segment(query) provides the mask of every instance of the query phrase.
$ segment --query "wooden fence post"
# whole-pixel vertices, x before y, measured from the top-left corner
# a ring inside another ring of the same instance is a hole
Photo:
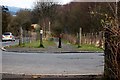
[[[21,26],[20,28],[20,33],[19,37],[20,35],[19,41],[19,45],[22,45],[23,41],[23,30]]]
[[[82,28],[80,27],[78,35],[78,48],[81,47],[81,40],[82,36],[81,38],[82,34]]]

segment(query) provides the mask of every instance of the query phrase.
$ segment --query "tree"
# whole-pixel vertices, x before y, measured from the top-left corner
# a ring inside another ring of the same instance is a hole
[[[11,27],[13,27],[11,28],[17,30],[13,32],[16,33],[17,37],[18,35],[20,39],[19,40],[19,44],[20,46],[23,42],[23,31],[27,31],[27,32],[31,30],[31,23],[32,25],[31,18],[31,11],[27,9],[24,9],[20,10],[20,11],[16,13],[16,17],[15,15],[11,21],[10,26]]]
[[[56,14],[55,8],[56,4],[53,2],[43,2],[45,1],[41,2],[37,1],[36,3],[33,11],[34,15],[37,15],[38,19],[38,24],[41,25],[41,26],[43,30],[45,38],[46,36],[46,32],[48,29],[49,21],[51,24],[53,19],[54,21],[55,12]]]
[[[23,10],[19,10],[21,11],[17,12],[15,20],[16,20],[16,21],[19,25],[19,27],[22,26],[22,28],[26,30],[30,30],[31,28],[31,22],[32,24],[31,19],[31,11],[27,9]]]
[[[117,10],[118,12],[120,8],[118,8],[119,5],[117,4],[120,4],[120,2],[113,3],[114,6],[111,6],[109,3],[109,5],[112,10],[114,17],[113,15],[113,19],[108,25],[108,21],[105,26],[106,26],[105,29],[105,78],[106,78],[110,80],[120,80],[120,40],[119,42],[120,38],[120,29],[118,21],[119,21],[119,15],[120,17],[119,11],[117,14]]]
[[[8,23],[9,24],[11,20],[11,16],[9,12],[9,9],[7,7],[3,6],[1,6],[2,10],[2,33],[7,32],[5,31],[9,31],[8,27]]]

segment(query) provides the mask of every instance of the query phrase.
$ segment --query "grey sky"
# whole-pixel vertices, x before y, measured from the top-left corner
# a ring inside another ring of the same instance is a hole
[[[45,1],[50,1],[54,2],[52,1],[58,2],[62,4],[65,4],[71,1],[72,0],[0,0],[0,5],[11,6],[19,7],[24,8],[33,8],[34,6],[34,2],[38,1],[42,1],[40,2],[44,1],[47,2]]]
[[[75,2],[116,2],[120,1],[120,0],[72,0]]]
[[[50,2],[59,2],[60,4],[64,4],[68,3],[72,1],[77,2],[113,2],[120,1],[120,0],[0,0],[0,5],[11,6],[13,6],[23,8],[33,8],[34,6],[34,2],[39,1],[43,2],[43,1],[47,2],[45,1]]]

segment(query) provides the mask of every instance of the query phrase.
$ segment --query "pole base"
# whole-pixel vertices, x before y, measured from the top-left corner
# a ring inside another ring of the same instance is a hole
[[[40,48],[44,48],[43,44],[39,44],[41,45],[39,46]]]
[[[81,46],[78,46],[78,48],[81,48]]]
[[[63,48],[60,46],[58,46],[58,48]]]

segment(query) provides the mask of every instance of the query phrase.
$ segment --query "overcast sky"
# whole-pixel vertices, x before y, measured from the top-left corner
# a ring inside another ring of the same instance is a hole
[[[97,2],[101,1],[102,2],[106,1],[109,2],[114,2],[112,1],[116,2],[114,1],[120,1],[120,0],[0,0],[0,5],[11,6],[13,6],[23,8],[33,8],[34,6],[34,2],[39,1],[53,1],[58,2],[62,4],[64,4],[68,3],[72,1],[77,2]]]
[[[58,2],[62,4],[65,4],[73,0],[0,0],[0,5],[11,6],[13,6],[23,8],[33,8],[34,6],[34,2],[39,1],[53,1]]]

